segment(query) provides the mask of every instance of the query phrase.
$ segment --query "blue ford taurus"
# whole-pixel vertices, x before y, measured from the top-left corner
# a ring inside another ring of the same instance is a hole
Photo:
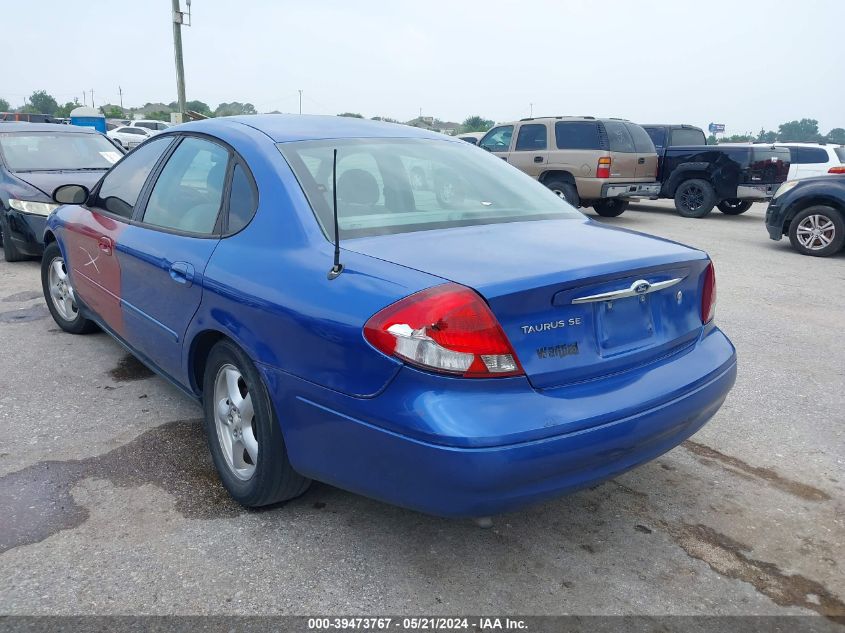
[[[696,432],[719,408],[736,379],[735,349],[714,323],[715,274],[707,254],[672,242],[594,223],[531,178],[471,144],[409,127],[343,118],[270,115],[216,119],[182,125],[149,140],[118,162],[93,189],[68,184],[53,193],[62,206],[48,218],[42,272],[43,290],[54,319],[65,331],[80,333],[102,328],[203,406],[209,446],[223,484],[245,506],[262,506],[299,496],[314,479],[405,507],[445,516],[486,516],[541,501],[613,476],[660,455]]]

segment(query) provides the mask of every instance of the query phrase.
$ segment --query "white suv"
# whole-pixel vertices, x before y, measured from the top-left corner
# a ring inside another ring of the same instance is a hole
[[[154,133],[163,131],[169,128],[170,124],[162,121],[154,120],[132,120],[128,125],[131,127],[141,127],[153,131]]]
[[[777,147],[789,148],[791,161],[787,180],[794,180],[833,173],[845,173],[845,146],[831,145],[816,143],[775,143]]]

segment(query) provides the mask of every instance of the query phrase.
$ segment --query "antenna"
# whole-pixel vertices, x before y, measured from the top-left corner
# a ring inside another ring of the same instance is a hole
[[[334,231],[334,256],[333,265],[327,275],[328,280],[335,280],[342,272],[344,267],[340,262],[339,233],[338,217],[337,194],[336,169],[337,163],[337,149],[333,149],[333,156],[332,180],[333,186],[333,209]]]

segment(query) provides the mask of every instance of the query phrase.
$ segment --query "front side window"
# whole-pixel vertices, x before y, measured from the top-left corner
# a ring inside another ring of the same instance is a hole
[[[122,156],[107,138],[100,134],[72,133],[35,132],[33,133],[0,133],[0,146],[8,168],[12,171],[42,171],[98,169],[106,170],[119,160]]]
[[[481,147],[492,152],[504,152],[508,151],[510,146],[513,132],[513,126],[509,125],[494,128],[485,135],[479,143]]]
[[[132,216],[133,208],[148,177],[161,156],[173,140],[173,137],[162,137],[139,147],[128,155],[105,176],[97,194],[96,206],[116,215],[127,218]]]
[[[135,122],[135,127],[141,127],[153,130],[153,129],[157,129],[155,123],[145,122],[137,122],[136,124]]]
[[[532,151],[545,150],[547,147],[547,129],[545,124],[524,124],[519,129],[515,150],[518,151]]]
[[[193,233],[210,234],[214,232],[220,209],[230,152],[221,146],[206,140],[189,137],[183,140],[172,154],[162,170],[150,195],[143,217],[144,223],[160,227]]]
[[[636,152],[634,144],[627,127],[622,121],[606,121],[603,123],[607,133],[610,151],[615,152],[628,153],[632,153]]]
[[[581,214],[544,186],[490,154],[480,153],[465,143],[422,139],[340,139],[281,143],[277,146],[293,170],[326,237],[333,233],[332,151],[338,149],[337,195],[339,226],[342,239],[405,232],[494,223],[564,218],[583,218]]]
[[[705,145],[706,141],[704,134],[700,129],[684,129],[680,128],[672,130],[670,145],[672,146]]]

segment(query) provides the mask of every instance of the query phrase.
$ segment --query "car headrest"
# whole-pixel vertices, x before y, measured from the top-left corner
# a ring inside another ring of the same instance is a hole
[[[371,173],[362,169],[351,169],[344,172],[337,181],[337,191],[338,199],[348,203],[366,205],[373,205],[377,203],[380,197],[380,192],[377,180]]]

